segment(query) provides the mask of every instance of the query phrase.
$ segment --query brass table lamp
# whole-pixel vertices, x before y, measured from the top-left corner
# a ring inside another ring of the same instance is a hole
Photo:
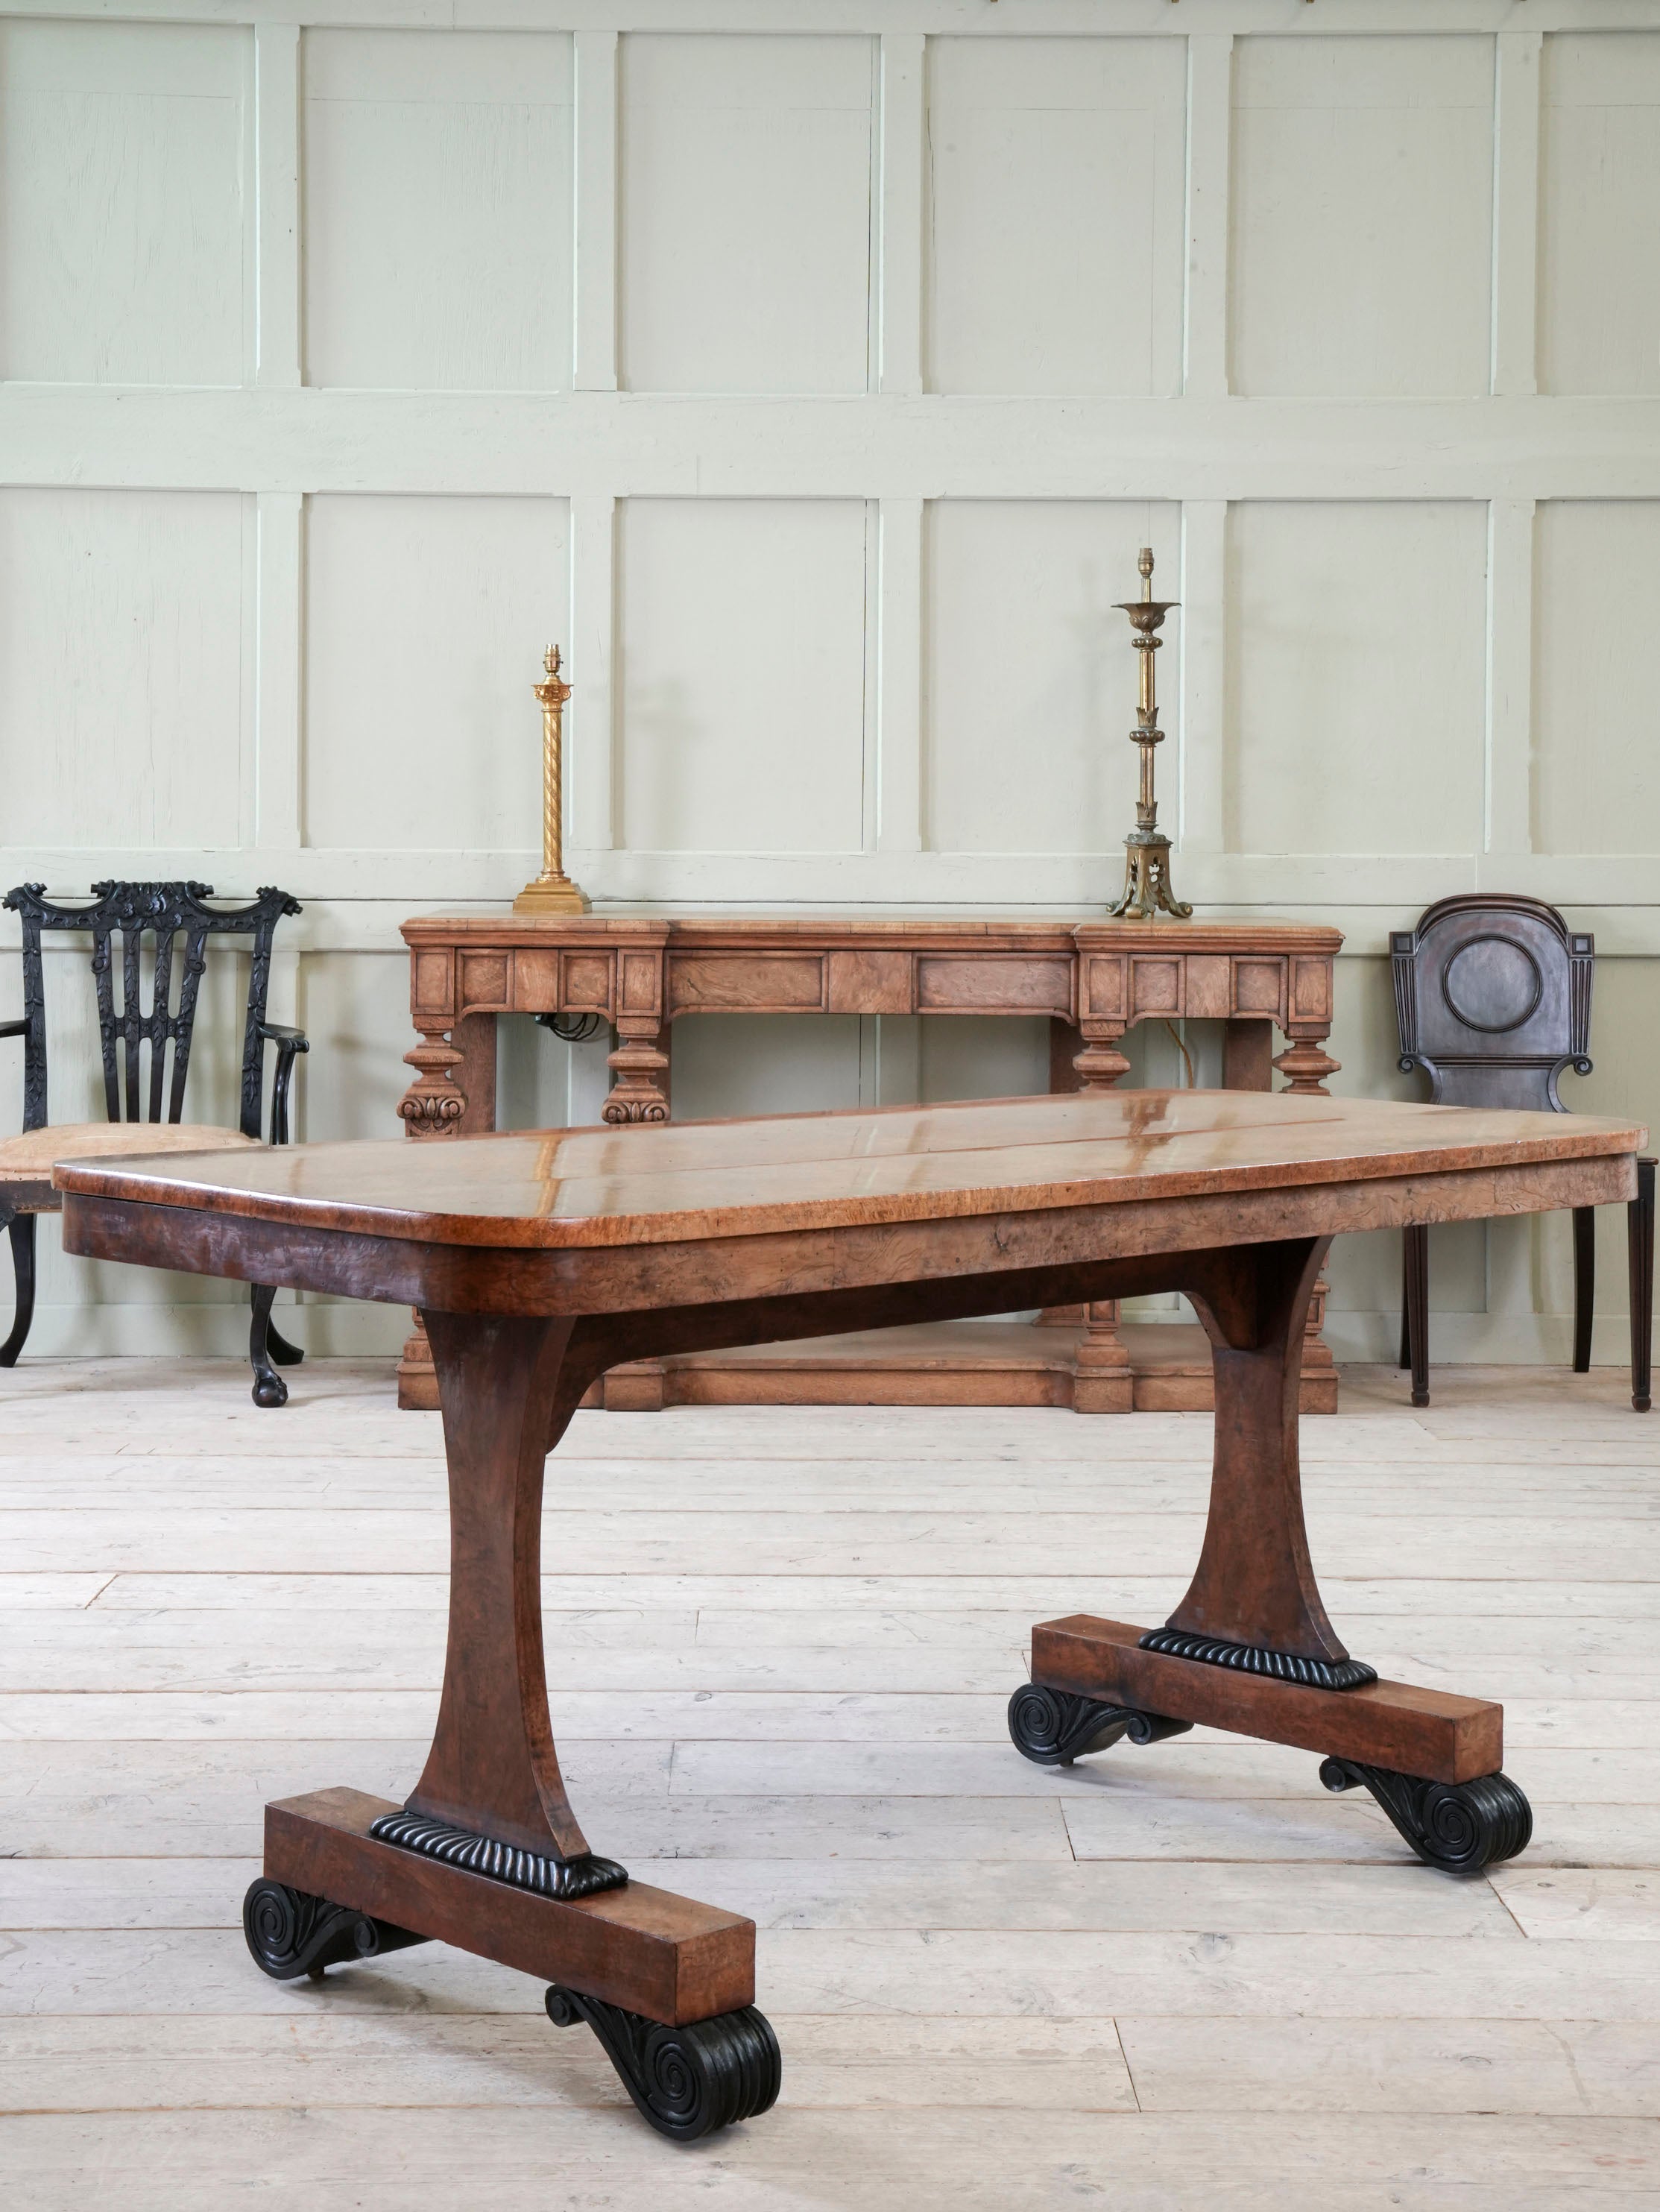
[[[513,902],[515,914],[581,914],[591,910],[588,898],[564,872],[561,859],[562,831],[561,760],[563,710],[573,688],[560,679],[560,648],[554,644],[544,656],[545,681],[532,688],[542,708],[543,722],[543,806],[542,835],[543,864],[541,874],[525,886]]]
[[[1174,602],[1160,602],[1152,598],[1153,552],[1144,546],[1139,553],[1138,570],[1142,580],[1142,596],[1137,602],[1117,603],[1130,619],[1134,647],[1141,654],[1138,722],[1130,737],[1142,749],[1136,829],[1125,838],[1126,869],[1124,889],[1120,900],[1108,910],[1112,916],[1151,920],[1160,911],[1178,918],[1190,917],[1193,908],[1175,899],[1170,883],[1170,840],[1157,829],[1157,805],[1154,790],[1154,748],[1164,738],[1157,720],[1154,655],[1163,641],[1156,634]]]

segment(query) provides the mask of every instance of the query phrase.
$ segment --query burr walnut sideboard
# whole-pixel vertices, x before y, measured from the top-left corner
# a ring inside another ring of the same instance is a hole
[[[1209,1018],[1224,1023],[1224,1087],[1267,1091],[1276,1067],[1293,1093],[1319,1096],[1338,1065],[1324,1049],[1333,1019],[1333,968],[1342,934],[1329,927],[1271,920],[1136,921],[854,915],[673,917],[621,908],[591,915],[419,917],[402,927],[411,955],[411,1014],[420,1041],[405,1057],[417,1073],[398,1109],[411,1136],[433,1139],[495,1129],[496,1021],[504,1013],[608,1023],[615,1033],[606,1122],[651,1125],[669,1119],[672,1024],[694,1013],[1019,1015],[1049,1018],[1051,1092],[1111,1089],[1130,1068],[1119,1040],[1142,1021]],[[645,1361],[614,1370],[595,1385],[593,1403],[639,1411],[674,1402],[1051,1404],[1085,1412],[1209,1409],[1213,1398],[1209,1347],[1197,1326],[1120,1323],[1112,1302],[1045,1314],[1042,1324],[949,1323]],[[1322,1334],[1324,1282],[1312,1300],[1301,1383],[1304,1412],[1336,1411],[1336,1373]],[[429,1410],[439,1403],[430,1347],[417,1325],[399,1368],[399,1404]]]

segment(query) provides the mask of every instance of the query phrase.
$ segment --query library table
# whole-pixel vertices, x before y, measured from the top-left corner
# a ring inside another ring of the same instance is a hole
[[[645,2118],[682,2140],[764,2111],[778,2094],[780,2055],[754,1999],[753,1923],[640,1882],[589,1846],[561,1783],[546,1696],[539,1586],[543,1464],[592,1382],[618,1361],[681,1351],[1179,1289],[1198,1310],[1212,1346],[1217,1416],[1209,1522],[1192,1584],[1166,1624],[1150,1629],[1077,1615],[1033,1630],[1031,1681],[1014,1690],[1009,1732],[1025,1756],[1058,1765],[1121,1739],[1150,1744],[1201,1723],[1319,1753],[1328,1788],[1368,1787],[1411,1846],[1433,1865],[1469,1871],[1522,1850],[1531,1830],[1527,1800],[1504,1774],[1499,1705],[1384,1680],[1348,1652],[1321,1603],[1300,1498],[1297,1385],[1307,1305],[1330,1237],[1337,1231],[1635,1200],[1643,1130],[1614,1120],[1238,1092],[1140,1091],[409,1145],[395,1140],[58,1165],[67,1249],[83,1255],[417,1306],[425,1316],[440,1389],[452,1525],[449,1639],[439,1719],[425,1769],[403,1806],[338,1787],[268,1806],[264,1874],[247,1893],[244,1927],[256,1961],[280,1979],[436,1938],[542,1977],[554,2021],[591,2026]],[[1112,1571],[1110,1531],[1088,1570]]]

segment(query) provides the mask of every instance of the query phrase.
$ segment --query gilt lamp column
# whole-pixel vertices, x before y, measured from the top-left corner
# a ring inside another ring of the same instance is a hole
[[[534,695],[542,707],[543,724],[543,772],[542,867],[541,874],[526,885],[513,902],[513,913],[531,915],[582,914],[589,911],[589,899],[565,873],[562,865],[562,714],[573,687],[560,679],[560,651],[555,644],[544,655],[545,681],[533,687]]]

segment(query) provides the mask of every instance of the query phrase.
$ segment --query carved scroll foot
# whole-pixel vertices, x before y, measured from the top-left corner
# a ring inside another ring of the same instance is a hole
[[[1070,1765],[1078,1757],[1111,1747],[1127,1734],[1131,1742],[1142,1747],[1188,1731],[1193,1723],[1116,1705],[1027,1682],[1015,1692],[1009,1705],[1008,1723],[1013,1745],[1027,1760],[1044,1766]]]
[[[565,1859],[518,1848],[423,1814],[403,1810],[378,1817],[367,1832],[374,1838],[537,1894],[567,1901],[626,1886],[628,1877],[621,1865],[587,1851]]]
[[[1333,1755],[1323,1760],[1318,1774],[1326,1789],[1340,1793],[1358,1786],[1366,1787],[1401,1835],[1426,1863],[1445,1871],[1469,1875],[1521,1853],[1532,1838],[1532,1811],[1523,1792],[1502,1771],[1455,1785],[1434,1782]]]
[[[657,2132],[676,2142],[688,2142],[767,2111],[777,2100],[781,2082],[781,2052],[771,2024],[752,2006],[678,2027],[667,2026],[557,1984],[548,1988],[545,2002],[550,2020],[562,2027],[585,2021],[594,2032],[640,2114]]]
[[[251,1955],[264,1973],[280,1981],[306,1976],[319,1980],[329,1964],[363,1962],[429,1940],[425,1936],[263,1877],[251,1884],[245,1896],[243,1915],[245,1936]]]

